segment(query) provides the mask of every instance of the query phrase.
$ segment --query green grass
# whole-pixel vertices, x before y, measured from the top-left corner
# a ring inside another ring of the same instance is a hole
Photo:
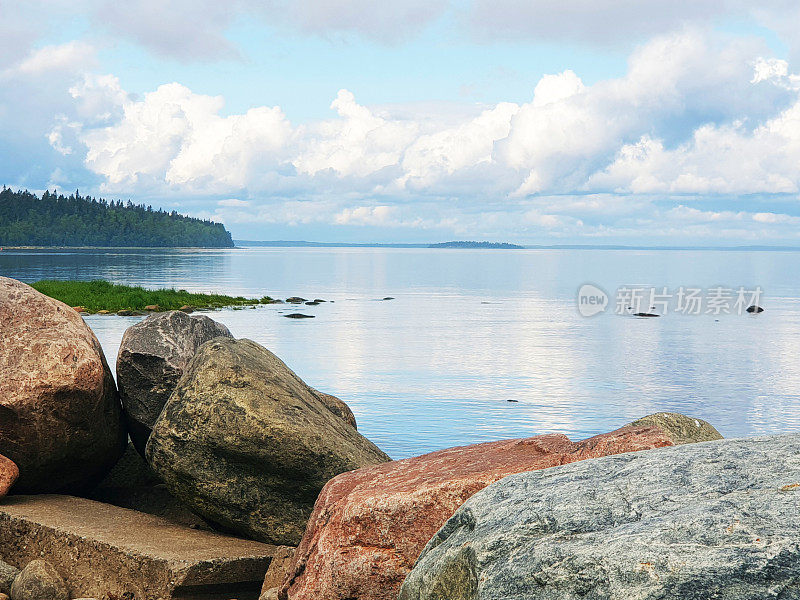
[[[259,300],[239,296],[235,297],[215,294],[192,293],[185,290],[166,289],[150,290],[142,287],[113,284],[103,280],[77,281],[42,280],[32,284],[35,289],[44,294],[74,307],[81,306],[88,312],[94,313],[103,310],[114,312],[125,310],[142,311],[146,306],[157,305],[160,310],[176,310],[186,305],[196,308],[214,308],[255,305],[262,303],[268,303],[272,300],[266,296]]]

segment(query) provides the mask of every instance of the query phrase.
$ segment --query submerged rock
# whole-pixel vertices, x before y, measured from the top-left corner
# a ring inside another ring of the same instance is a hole
[[[53,566],[44,560],[34,560],[28,564],[16,578],[11,589],[11,596],[13,600],[69,600],[68,590],[64,581]]]
[[[191,361],[153,429],[146,451],[148,462],[174,495],[191,506],[200,515],[226,529],[256,539],[282,545],[295,545],[299,542],[317,496],[327,481],[339,473],[390,460],[387,456],[343,419],[329,410],[316,393],[301,380],[276,356],[252,341],[219,338],[203,345]]]
[[[675,414],[659,413],[618,430],[575,443],[563,435],[546,435],[517,440],[506,440],[450,449],[342,474],[329,482],[320,495],[297,553],[290,577],[281,590],[281,598],[327,600],[394,600],[403,581],[428,541],[464,501],[487,485],[509,475],[612,454],[657,448],[693,441],[719,439],[719,433],[706,422]]]
[[[20,493],[74,490],[95,484],[112,467],[123,452],[127,438],[115,384],[99,343],[80,315],[66,305],[40,293],[29,286],[9,278],[0,277],[0,423],[0,452],[19,466],[20,475],[14,489]]]
[[[754,600],[766,598],[797,598],[800,573],[800,550],[796,533],[800,524],[797,495],[800,491],[800,434],[788,436],[727,440],[605,458],[507,477],[470,498],[430,541],[401,589],[400,600],[494,600],[517,598],[549,600],[608,599]]]
[[[205,316],[190,316],[183,311],[172,311],[151,316],[125,330],[117,360],[117,377],[120,395],[132,440],[136,448],[142,455],[152,427],[176,385],[189,361],[202,344],[218,337],[232,338],[230,331],[223,325]]]

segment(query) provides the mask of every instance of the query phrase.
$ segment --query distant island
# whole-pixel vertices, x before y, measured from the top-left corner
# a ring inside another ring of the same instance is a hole
[[[465,248],[488,249],[523,249],[524,247],[519,245],[508,243],[466,241],[465,241],[452,241],[441,243],[429,244],[427,248]]]
[[[182,247],[229,248],[235,246],[230,234],[221,223],[184,216],[174,211],[156,210],[149,206],[80,196],[78,192],[68,196],[45,191],[41,197],[27,191],[17,191],[4,187],[0,195],[0,246],[83,247]]]

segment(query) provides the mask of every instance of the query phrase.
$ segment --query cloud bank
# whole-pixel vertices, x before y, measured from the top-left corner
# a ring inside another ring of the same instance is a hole
[[[424,231],[423,235],[486,237],[520,240],[707,240],[792,242],[798,238],[800,179],[800,78],[760,40],[686,26],[686,22],[753,13],[745,3],[732,1],[718,3],[696,2],[684,11],[662,4],[647,15],[662,27],[679,27],[632,50],[623,76],[589,84],[571,69],[541,77],[527,101],[439,108],[425,113],[407,105],[367,106],[345,88],[330,100],[330,119],[293,124],[281,106],[261,105],[237,114],[226,110],[224,97],[197,93],[179,82],[166,83],[139,96],[126,91],[116,76],[100,71],[96,45],[86,40],[32,47],[0,62],[0,142],[6,150],[6,172],[19,172],[19,181],[42,181],[42,187],[81,186],[105,195],[162,200],[256,233],[259,225],[314,225],[370,230]],[[238,9],[318,35],[346,32],[389,39],[393,23],[407,24],[406,32],[420,29],[447,9],[446,3],[402,3],[379,16],[364,2],[250,4],[236,0],[233,11],[198,10],[194,18],[179,24],[182,7],[167,8],[156,17],[145,0],[123,5],[85,1],[107,26],[162,54],[190,59],[237,54],[223,33]],[[476,15],[486,30],[513,35],[582,35],[595,10],[586,1],[541,5],[538,20],[523,12],[542,3],[502,1],[519,31],[497,20],[507,13],[476,0],[465,14]],[[607,7],[619,26],[647,30],[630,1],[619,1]],[[791,9],[780,2],[767,2],[757,17],[766,22],[777,8]],[[210,33],[180,42],[186,31]],[[51,156],[43,161],[26,161],[24,156]]]

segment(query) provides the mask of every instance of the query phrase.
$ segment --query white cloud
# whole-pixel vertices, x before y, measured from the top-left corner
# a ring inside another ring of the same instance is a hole
[[[224,207],[249,207],[252,203],[248,201],[235,198],[227,198],[229,199],[224,199],[217,202],[218,205]]]
[[[166,84],[137,101],[126,94],[114,78],[87,78],[70,89],[81,112],[102,112],[102,119],[85,119],[82,128],[69,122],[87,148],[86,164],[113,189],[127,189],[136,184],[218,194],[243,190],[317,194],[322,190],[348,194],[441,196],[489,194],[498,199],[557,193],[791,193],[800,190],[800,107],[795,77],[785,63],[760,56],[761,46],[689,31],[656,39],[632,54],[626,76],[586,86],[572,70],[541,78],[528,104],[501,103],[460,120],[428,118],[362,106],[350,91],[341,89],[331,105],[337,118],[293,127],[279,107],[256,107],[243,114],[223,116],[224,98],[196,94],[178,83]],[[59,149],[76,147],[63,141],[64,124],[52,129],[52,144]]]
[[[330,107],[338,112],[340,118],[299,129],[300,151],[293,163],[299,172],[312,175],[322,171],[330,170],[342,176],[365,176],[397,164],[405,147],[415,139],[419,129],[417,124],[411,121],[393,121],[382,118],[366,107],[357,104],[352,93],[344,89],[340,91]]]
[[[246,186],[257,178],[261,169],[272,170],[280,163],[278,152],[291,134],[290,125],[279,108],[258,107],[241,115],[219,116],[224,104],[223,98],[195,94],[179,83],[161,85],[156,91],[146,94],[141,101],[123,100],[123,118],[113,126],[95,129],[86,133],[82,140],[88,149],[86,160],[87,166],[105,177],[111,186],[132,185],[142,180],[208,191],[237,189]]]
[[[35,50],[18,64],[15,69],[18,73],[26,75],[40,75],[55,71],[86,69],[91,69],[95,63],[95,48],[87,43],[79,41],[72,41],[61,45],[51,45]]]
[[[370,0],[273,0],[266,3],[258,3],[259,9],[268,21],[289,24],[304,32],[325,35],[341,33],[355,33],[369,39],[393,43],[415,34],[442,14],[449,4],[448,0],[405,0],[398,2],[376,2]]]
[[[371,225],[384,226],[393,224],[393,219],[397,210],[395,207],[385,206],[364,206],[353,208],[345,208],[335,216],[334,222],[340,225]]]

